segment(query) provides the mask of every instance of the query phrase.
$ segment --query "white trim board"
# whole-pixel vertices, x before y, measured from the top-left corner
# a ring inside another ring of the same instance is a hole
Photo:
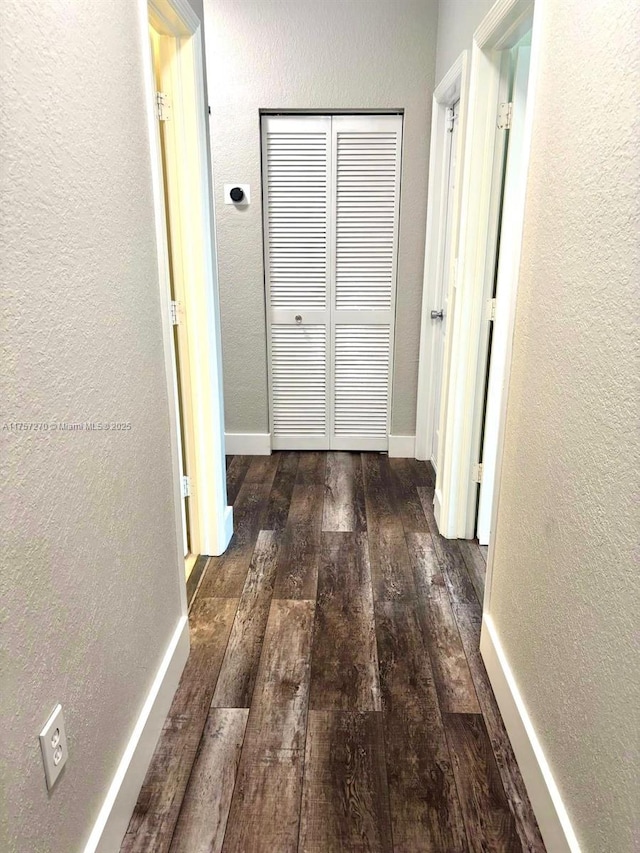
[[[226,433],[225,437],[226,455],[271,455],[272,451],[271,444],[271,433]]]
[[[112,853],[119,850],[126,831],[150,762],[189,654],[189,628],[187,616],[182,615],[169,643],[111,784],[83,853]]]
[[[220,556],[226,549],[233,535],[233,506],[230,505],[226,507],[223,518],[223,540],[219,543],[220,551],[208,556]]]
[[[483,619],[480,644],[480,649],[492,687],[528,793],[546,848],[554,853],[582,853],[559,791],[505,654],[492,619],[488,614]]]
[[[416,440],[416,435],[389,435],[388,448],[388,456],[391,458],[415,458]]]
[[[433,93],[429,170],[429,193],[428,197],[419,359],[418,367],[419,371],[416,419],[416,458],[433,462],[436,470],[439,462],[432,458],[433,435],[438,428],[443,436],[442,418],[436,423],[436,390],[439,381],[434,366],[436,351],[436,337],[434,333],[434,321],[430,316],[430,310],[436,306],[436,295],[443,266],[447,264],[450,269],[454,268],[457,252],[463,168],[463,157],[468,95],[468,51],[463,51],[438,85]],[[452,225],[449,258],[444,257],[445,232],[447,219],[446,206],[448,191],[448,159],[445,155],[446,113],[459,100],[459,107],[456,152],[456,189],[451,215]],[[441,367],[441,400],[447,385],[451,335],[447,334],[445,342]],[[450,273],[447,303],[450,311],[454,304],[453,295],[455,276]]]

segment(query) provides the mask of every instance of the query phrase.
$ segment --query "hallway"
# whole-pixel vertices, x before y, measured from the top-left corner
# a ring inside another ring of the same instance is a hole
[[[195,568],[201,580],[191,607],[191,653],[122,846],[122,851],[230,851],[282,853],[286,851],[486,851],[545,850],[479,652],[484,553],[475,543],[445,540],[438,534],[432,512],[433,477],[426,463],[376,454],[283,452],[261,457],[231,457],[227,472],[229,499],[234,504],[235,534],[227,553]]]

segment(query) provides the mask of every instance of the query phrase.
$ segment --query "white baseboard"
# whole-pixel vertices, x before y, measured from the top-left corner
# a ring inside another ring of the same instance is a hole
[[[178,623],[164,656],[116,772],[83,853],[118,853],[125,834],[150,762],[189,654],[189,632],[187,615],[183,615]]]
[[[271,455],[272,451],[271,444],[271,434],[267,433],[263,434],[259,433],[225,433],[225,449],[227,455]]]
[[[525,784],[546,848],[554,853],[580,853],[580,848],[559,791],[557,787],[499,639],[493,620],[486,614],[483,619],[480,648],[491,684]]]
[[[388,452],[388,456],[394,458],[415,458],[415,452],[416,440],[415,435],[404,436],[400,435],[389,435]]]
[[[272,451],[271,433],[250,433],[225,433],[225,450],[227,455],[270,455]],[[388,452],[389,457],[404,458],[415,458],[415,436],[389,435]]]

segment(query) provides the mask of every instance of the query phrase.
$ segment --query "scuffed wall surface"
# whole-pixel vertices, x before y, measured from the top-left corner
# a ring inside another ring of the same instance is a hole
[[[435,82],[439,83],[463,50],[471,50],[473,34],[486,15],[494,4],[495,0],[439,0],[438,19],[436,73]]]
[[[394,382],[392,412],[392,433],[414,434],[425,230],[431,100],[434,82],[437,0],[372,0],[366,3],[331,0],[206,0],[205,9],[207,32],[207,56],[213,156],[224,362],[226,428],[228,432],[268,432],[268,402],[262,230],[259,109],[405,109]],[[251,184],[251,204],[245,211],[223,204],[223,184],[234,181]]]
[[[1,603],[3,752],[0,768],[4,805],[0,849],[14,853],[69,853],[83,848],[180,614],[173,507],[168,405],[163,356],[150,169],[137,8],[130,0],[84,3],[5,0],[1,25],[1,178],[0,271],[3,282],[2,421],[130,421],[128,432],[0,433],[3,478]],[[68,764],[52,794],[47,794],[37,735],[57,701],[64,705],[70,753]]]
[[[639,841],[637,819],[638,742],[640,695],[638,676],[638,616],[640,609],[637,551],[639,521],[638,502],[638,334],[640,263],[640,14],[637,4],[546,0],[541,68],[536,103],[506,438],[490,610],[584,853],[637,850]]]

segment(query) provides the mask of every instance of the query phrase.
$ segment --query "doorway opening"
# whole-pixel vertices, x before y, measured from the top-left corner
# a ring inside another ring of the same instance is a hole
[[[195,478],[196,467],[190,356],[189,349],[189,331],[184,315],[186,300],[186,279],[189,275],[181,224],[181,189],[179,185],[180,176],[176,164],[181,154],[181,142],[184,136],[179,106],[176,102],[175,83],[171,74],[177,48],[175,36],[161,35],[150,23],[149,30],[155,83],[160,150],[159,163],[162,179],[167,249],[167,260],[173,341],[174,369],[172,375],[178,432],[178,452],[181,492],[182,545],[185,562],[185,574],[187,581],[199,555],[195,552],[199,541],[197,495],[191,489],[191,480]]]
[[[264,248],[268,335],[270,417],[273,449],[302,450],[387,450],[389,441],[403,116],[399,115],[295,115],[262,115]]]
[[[185,576],[189,578],[199,555],[219,555],[224,551],[232,535],[232,508],[227,506],[225,469],[220,334],[212,208],[201,23],[188,4],[178,0],[150,0],[148,7],[149,47],[150,127],[161,302],[165,341],[165,361],[170,393],[176,491],[176,527]]]
[[[537,43],[533,0],[514,0],[493,8],[475,32],[470,64],[468,105],[464,145],[463,177],[455,261],[454,305],[448,322],[441,413],[434,513],[440,532],[448,538],[473,539],[478,533],[481,543],[492,543],[491,530],[498,500],[494,486],[499,479],[500,439],[506,408],[506,394],[524,213],[524,201],[531,135],[532,89],[529,80],[529,58]],[[492,553],[489,547],[487,569],[489,579]]]

